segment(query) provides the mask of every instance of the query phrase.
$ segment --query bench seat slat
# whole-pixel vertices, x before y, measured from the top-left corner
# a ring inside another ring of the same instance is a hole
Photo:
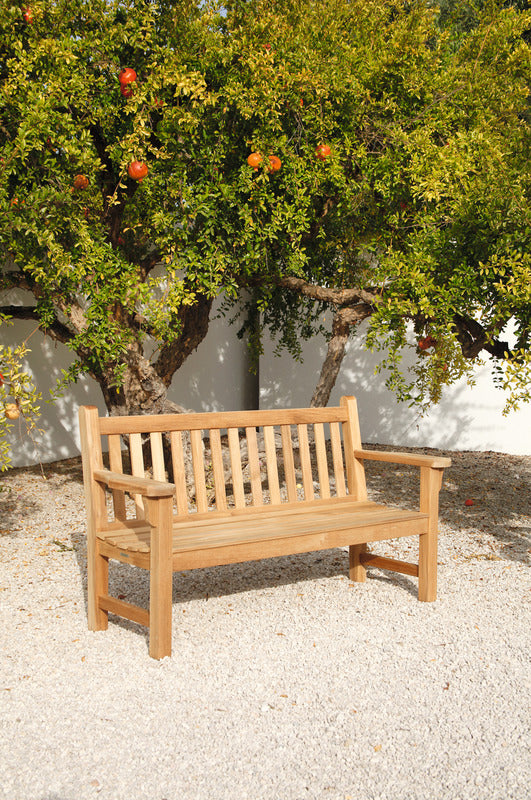
[[[328,504],[323,504],[320,509],[317,503],[310,509],[298,504],[303,510],[261,512],[256,514],[216,516],[216,525],[205,519],[194,521],[176,521],[173,526],[173,554],[204,548],[236,546],[247,543],[287,537],[303,537],[314,534],[344,533],[348,544],[348,533],[358,528],[383,526],[387,532],[390,525],[404,529],[402,534],[396,533],[392,535],[412,535],[412,527],[415,523],[421,527],[426,525],[428,515],[424,513],[391,508],[367,501],[360,503],[352,502],[338,505],[333,512]],[[150,552],[150,530],[147,526],[142,528],[113,530],[99,536],[117,548],[134,552]]]

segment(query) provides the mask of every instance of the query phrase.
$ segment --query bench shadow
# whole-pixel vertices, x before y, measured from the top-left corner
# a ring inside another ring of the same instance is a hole
[[[192,601],[235,596],[249,592],[256,592],[282,586],[304,584],[310,581],[338,577],[348,578],[344,587],[348,587],[349,550],[336,548],[289,556],[285,556],[177,572],[173,576],[172,606],[174,611]],[[149,572],[113,560],[109,570],[109,593],[147,609],[149,601]],[[397,573],[386,573],[376,568],[367,568],[367,579],[392,584],[417,598],[417,581]],[[134,631],[149,641],[149,630],[143,626],[119,616],[110,614],[110,624],[116,624],[125,630]],[[83,591],[86,615],[88,598],[87,592],[86,559],[82,556],[78,561],[83,580]]]
[[[427,448],[399,448],[407,452],[420,452],[432,455],[450,456],[453,464],[444,471],[443,485],[440,495],[439,524],[442,536],[449,531],[478,533],[495,538],[503,559],[528,564],[531,544],[531,528],[527,521],[531,522],[529,499],[529,486],[531,482],[531,458],[527,456],[515,456],[491,452],[450,452]],[[418,502],[419,490],[419,477],[417,469],[405,466],[366,461],[365,466],[369,495],[375,502],[386,502],[403,508],[412,507]],[[392,449],[384,446],[368,445],[368,449],[386,450]],[[492,553],[485,550],[484,557]]]

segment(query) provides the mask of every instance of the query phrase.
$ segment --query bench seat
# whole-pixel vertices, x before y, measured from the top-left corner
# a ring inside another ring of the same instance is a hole
[[[225,514],[193,514],[185,521],[174,521],[172,542],[173,570],[194,569],[200,560],[201,566],[211,566],[263,558],[266,542],[268,557],[352,545],[354,530],[362,529],[361,542],[423,534],[427,529],[428,514],[424,513],[392,508],[368,501],[355,501],[345,498],[338,501],[317,500],[302,506],[297,502],[286,507],[257,511],[253,509],[235,509]],[[149,555],[151,547],[151,529],[149,525],[132,519],[127,526],[100,533],[101,553],[130,564],[132,554],[145,554],[145,564],[140,557],[135,559],[135,565],[149,568]]]

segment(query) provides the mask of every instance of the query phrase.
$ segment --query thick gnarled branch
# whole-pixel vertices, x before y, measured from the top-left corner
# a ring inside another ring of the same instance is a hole
[[[492,356],[498,359],[504,359],[510,351],[509,343],[498,340],[492,337],[492,332],[484,328],[480,323],[473,319],[462,315],[456,314],[453,319],[458,341],[459,341],[463,355],[467,358],[475,358],[483,349]]]
[[[350,306],[354,304],[362,302],[374,306],[380,301],[380,296],[375,290],[358,288],[336,289],[310,283],[300,278],[285,276],[278,279],[278,285],[282,287],[310,298],[320,301],[338,306]]]

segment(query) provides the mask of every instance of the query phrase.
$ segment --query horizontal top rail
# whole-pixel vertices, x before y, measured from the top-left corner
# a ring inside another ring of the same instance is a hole
[[[104,435],[115,434],[141,433],[239,428],[279,425],[289,425],[331,422],[346,422],[348,412],[342,407],[323,408],[281,409],[221,412],[188,413],[165,415],[147,415],[103,417],[99,418],[100,433]]]

